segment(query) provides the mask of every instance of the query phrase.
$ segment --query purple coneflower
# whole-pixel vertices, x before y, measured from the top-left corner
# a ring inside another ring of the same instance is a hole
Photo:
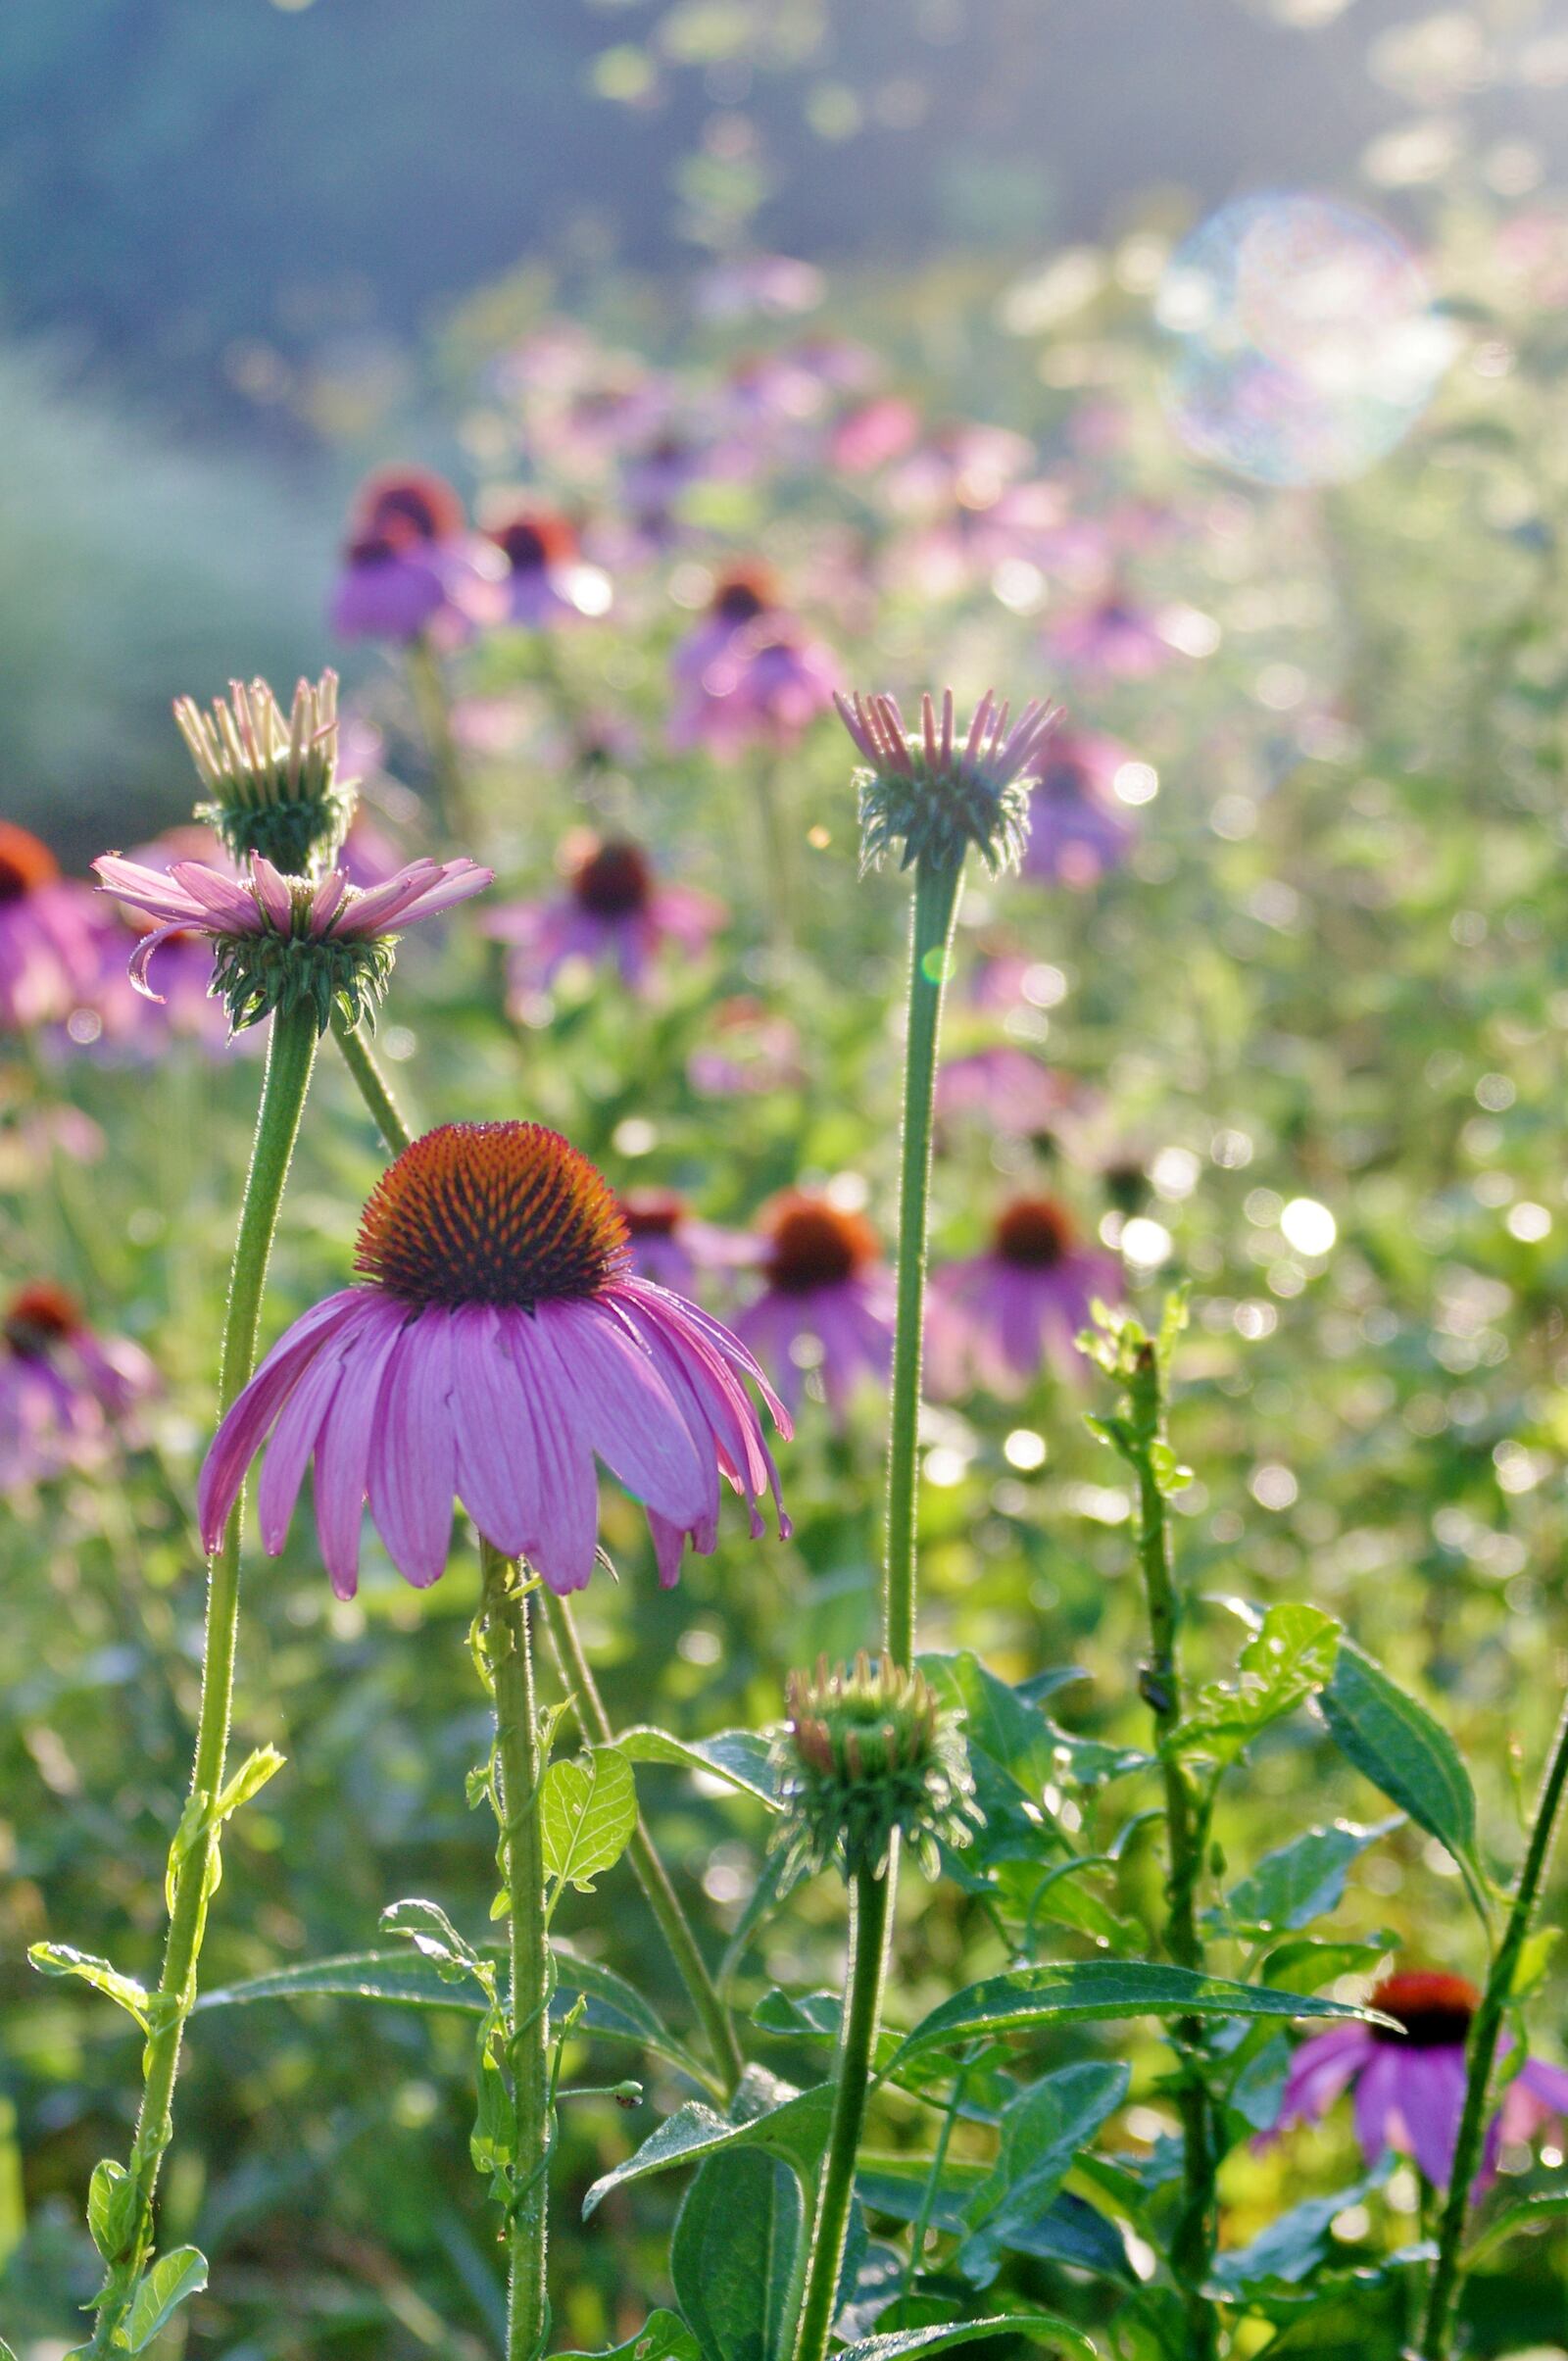
[[[682,1296],[694,1297],[701,1272],[755,1259],[753,1241],[696,1218],[677,1192],[657,1187],[640,1187],[621,1192],[619,1205],[626,1227],[631,1266],[636,1275]]]
[[[20,826],[0,820],[0,1026],[21,1029],[60,1020],[93,991],[108,924],[89,887],[62,877],[54,857],[43,843]]]
[[[736,1318],[736,1331],[769,1366],[792,1408],[798,1402],[803,1370],[818,1369],[828,1406],[841,1419],[858,1383],[865,1378],[886,1384],[893,1341],[893,1281],[880,1256],[876,1234],[862,1216],[841,1209],[824,1197],[793,1192],[779,1198],[763,1216],[760,1257],[766,1283],[763,1293]]]
[[[1090,607],[1049,625],[1045,634],[1046,648],[1060,662],[1083,671],[1122,678],[1145,678],[1164,668],[1172,661],[1174,650],[1158,629],[1156,617],[1115,591]]]
[[[990,1249],[978,1255],[935,1270],[931,1280],[928,1354],[932,1394],[951,1398],[978,1383],[1003,1396],[1018,1393],[1051,1362],[1064,1375],[1076,1370],[1075,1339],[1088,1320],[1094,1299],[1114,1299],[1120,1291],[1121,1269],[1114,1257],[1081,1242],[1071,1217],[1056,1200],[1043,1196],[1014,1199],[995,1222]]]
[[[1135,838],[1135,822],[1114,795],[1114,778],[1131,757],[1116,741],[1090,733],[1058,731],[1035,783],[1031,798],[1029,841],[1021,866],[1024,875],[1079,889],[1090,887],[1124,859]]]
[[[90,1034],[74,1015],[69,1030],[73,1042],[130,1058],[158,1057],[174,1037],[192,1039],[213,1055],[225,1055],[233,1041],[220,1004],[212,993],[215,965],[213,942],[207,932],[165,927],[159,949],[160,992],[155,998],[142,984],[132,988],[126,965],[157,928],[154,918],[121,904],[116,910],[119,922],[104,932],[101,972],[86,1014],[97,1020]],[[170,829],[129,857],[134,866],[165,877],[177,862],[199,862],[239,884],[239,877],[212,829],[193,823]]]
[[[1083,1093],[1077,1081],[1047,1066],[1020,1046],[1004,1043],[947,1060],[940,1069],[935,1090],[935,1110],[939,1121],[971,1116],[997,1132],[1017,1136],[1053,1133],[1063,1116],[1078,1107]]]
[[[0,1320],[0,1489],[8,1491],[49,1479],[68,1468],[99,1466],[116,1445],[135,1443],[133,1416],[137,1404],[158,1390],[157,1374],[147,1356],[128,1340],[96,1338],[71,1295],[50,1281],[29,1283],[13,1296]]]
[[[486,536],[505,558],[507,571],[500,586],[503,621],[527,629],[542,629],[557,623],[603,615],[612,601],[610,580],[603,570],[582,561],[575,528],[567,517],[555,511],[530,506],[506,516],[486,527]]]
[[[415,1142],[382,1177],[364,1210],[355,1259],[361,1281],[325,1299],[286,1331],[220,1425],[200,1477],[202,1534],[215,1547],[264,1438],[271,1435],[258,1495],[263,1545],[279,1552],[308,1463],[314,1456],[316,1520],[322,1555],[338,1597],[356,1591],[365,1501],[398,1571],[422,1588],[445,1568],[455,1498],[498,1553],[522,1558],[560,1595],[587,1585],[597,1552],[596,1455],[648,1510],[662,1584],[674,1583],[686,1540],[704,1554],[715,1546],[720,1475],[750,1503],[754,1538],[764,1530],[758,1503],[779,1481],[744,1381],[756,1383],[784,1436],[791,1425],[749,1353],[725,1328],[690,1303],[629,1273],[625,1224],[607,1182],[562,1136],[535,1124],[511,1121],[445,1125]]]
[[[653,962],[665,944],[674,944],[687,958],[699,957],[726,914],[720,903],[693,888],[658,881],[645,851],[631,840],[583,834],[569,838],[563,849],[566,873],[565,892],[549,900],[503,905],[486,914],[485,931],[512,946],[507,962],[509,1001],[514,1007],[550,988],[563,967],[575,957],[596,965],[613,963],[627,988],[637,994],[648,990]]]
[[[1297,2050],[1275,2122],[1261,2138],[1267,2142],[1298,2124],[1315,2121],[1352,2085],[1355,2135],[1369,2168],[1390,2148],[1412,2157],[1428,2184],[1444,2189],[1450,2178],[1466,2089],[1466,2041],[1481,1994],[1467,1979],[1441,1971],[1405,1970],[1384,1980],[1371,1992],[1370,2004],[1404,2030],[1362,2023],[1341,2027],[1308,2040]],[[1529,2058],[1505,2089],[1500,2108],[1488,2129],[1482,2178],[1491,2178],[1502,2141],[1528,2141],[1549,2121],[1568,2118],[1568,2070]]]
[[[425,470],[390,470],[372,476],[360,488],[351,516],[348,540],[330,600],[330,627],[343,638],[376,638],[407,645],[427,635],[465,637],[475,619],[494,619],[501,609],[496,585],[478,563],[459,494],[441,476]],[[503,570],[496,553],[494,573]]]
[[[148,979],[149,962],[166,944],[187,933],[207,936],[217,947],[214,988],[227,999],[234,1030],[258,1019],[274,1008],[307,997],[316,1001],[323,1029],[335,996],[357,997],[384,982],[388,942],[394,931],[436,914],[479,892],[492,881],[493,872],[467,860],[418,859],[380,885],[361,890],[338,868],[317,880],[286,877],[262,856],[253,856],[248,876],[229,875],[196,861],[175,861],[165,874],[113,854],[93,862],[104,892],[158,921],[132,953],[128,972],[137,989],[156,999]],[[319,955],[312,960],[297,957],[307,947]]]
[[[779,1090],[799,1087],[805,1078],[798,1028],[788,1016],[768,1010],[762,1003],[746,995],[721,1001],[711,1011],[712,1032],[693,1049],[687,1060],[687,1077],[694,1091],[705,1097],[764,1096]]]
[[[670,724],[671,743],[682,748],[704,744],[723,760],[734,760],[755,746],[786,750],[833,701],[839,678],[838,666],[826,646],[810,637],[802,623],[778,605],[770,577],[760,567],[742,567],[727,574],[717,583],[704,619],[678,644],[671,660],[677,694]]]

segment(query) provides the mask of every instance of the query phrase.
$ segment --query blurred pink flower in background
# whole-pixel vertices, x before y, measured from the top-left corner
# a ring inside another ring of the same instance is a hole
[[[501,585],[501,621],[530,630],[606,614],[612,602],[611,581],[600,567],[583,563],[575,527],[562,513],[534,505],[512,511],[486,526],[486,536],[504,556],[507,570]]]
[[[969,1117],[991,1130],[1018,1136],[1053,1132],[1061,1118],[1081,1105],[1084,1091],[1076,1079],[1054,1070],[1020,1046],[1003,1043],[946,1059],[939,1071],[934,1102],[939,1122]]]
[[[345,550],[329,602],[329,626],[343,638],[375,638],[403,645],[428,635],[447,642],[466,637],[478,620],[494,620],[502,610],[497,585],[503,567],[499,556],[469,533],[461,498],[445,479],[427,470],[387,470],[368,478],[355,498]]]
[[[1012,1200],[997,1218],[987,1252],[932,1271],[926,1354],[932,1395],[951,1399],[979,1384],[1002,1396],[1017,1394],[1052,1364],[1062,1375],[1074,1375],[1080,1364],[1074,1341],[1089,1319],[1093,1300],[1118,1301],[1123,1288],[1118,1258],[1081,1240],[1067,1208],[1051,1197],[1034,1196]]]
[[[578,832],[562,847],[566,890],[550,898],[502,904],[485,914],[484,931],[510,947],[507,964],[509,998],[514,1005],[550,988],[566,962],[579,958],[598,967],[612,963],[628,989],[639,994],[651,989],[656,959],[670,945],[692,959],[701,955],[728,913],[720,902],[695,888],[659,881],[647,852],[632,840]]]
[[[65,1019],[74,1006],[88,998],[100,973],[104,939],[114,931],[88,885],[62,877],[54,856],[39,839],[13,823],[0,821],[0,1025],[19,1030]]]
[[[755,1259],[755,1243],[743,1234],[722,1230],[696,1218],[679,1193],[659,1187],[638,1187],[621,1192],[618,1203],[626,1227],[631,1265],[637,1275],[685,1297],[695,1297],[702,1272]]]
[[[1128,679],[1148,677],[1168,666],[1176,652],[1160,632],[1154,614],[1115,592],[1047,625],[1043,640],[1048,653],[1061,663],[1084,673]]]
[[[668,734],[677,749],[703,744],[722,759],[733,761],[756,746],[785,751],[831,703],[841,675],[832,652],[809,635],[805,625],[777,604],[770,576],[759,567],[734,568],[717,582],[705,617],[678,643],[670,662],[677,692]]]
[[[689,1054],[686,1072],[693,1090],[706,1097],[761,1096],[800,1085],[805,1079],[799,1031],[791,1019],[745,995],[720,1002],[711,1012],[712,1033]]]
[[[858,1387],[864,1381],[886,1384],[893,1342],[894,1283],[870,1224],[859,1214],[843,1210],[824,1196],[791,1191],[764,1210],[753,1251],[766,1281],[763,1292],[738,1314],[734,1328],[771,1371],[785,1402],[795,1408],[806,1371],[817,1372],[830,1411],[841,1421]]]
[[[36,1281],[14,1293],[0,1321],[0,1490],[11,1491],[44,1481],[71,1468],[97,1468],[119,1448],[134,1448],[139,1439],[136,1407],[159,1390],[156,1370],[141,1349],[125,1339],[98,1339],[71,1295],[50,1281]]]
[[[156,1058],[177,1037],[193,1041],[212,1056],[225,1056],[256,1045],[244,1035],[231,1037],[224,1005],[211,994],[216,959],[211,937],[203,931],[166,930],[160,949],[160,996],[155,1000],[132,983],[126,965],[142,942],[156,931],[156,919],[120,903],[102,938],[100,973],[87,1008],[74,1011],[66,1031],[74,1046],[129,1058]],[[135,850],[130,860],[144,872],[167,877],[177,862],[199,862],[239,885],[239,874],[214,832],[203,825],[190,823],[168,831]]]
[[[1117,774],[1132,758],[1126,748],[1110,738],[1067,728],[1057,731],[1031,794],[1028,841],[1021,865],[1024,875],[1083,890],[1124,860],[1136,837],[1136,824],[1127,807],[1118,801],[1113,787]]]

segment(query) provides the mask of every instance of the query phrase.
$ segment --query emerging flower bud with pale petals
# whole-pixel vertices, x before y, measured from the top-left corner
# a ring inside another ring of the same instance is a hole
[[[217,699],[207,713],[190,697],[176,700],[172,713],[211,800],[197,807],[196,816],[210,823],[236,863],[259,854],[287,873],[300,876],[329,861],[340,849],[354,812],[353,784],[336,777],[338,745],[337,675],[328,669],[315,685],[301,679],[286,719],[267,681],[231,682],[229,699]]]
[[[814,1674],[791,1673],[786,1690],[790,1718],[773,1750],[782,1799],[783,1883],[787,1886],[804,1871],[837,1863],[846,1879],[885,1874],[896,1836],[911,1844],[927,1876],[937,1875],[939,1843],[961,1848],[981,1822],[957,1715],[944,1710],[922,1673],[898,1667],[885,1655],[873,1663],[862,1650],[852,1667],[833,1670],[820,1658]]]
[[[988,691],[977,706],[966,739],[956,737],[954,695],[946,691],[939,729],[933,700],[923,697],[921,730],[906,732],[897,701],[888,695],[835,699],[839,713],[867,765],[857,777],[862,839],[862,871],[881,864],[892,851],[900,852],[900,866],[955,872],[972,844],[994,874],[1018,866],[1028,837],[1029,783],[1040,775],[1047,743],[1061,709],[1031,701],[1009,731],[1009,707]]]

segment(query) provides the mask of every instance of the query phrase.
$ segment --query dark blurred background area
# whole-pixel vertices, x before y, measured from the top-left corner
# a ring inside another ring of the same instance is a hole
[[[642,317],[674,340],[691,313],[669,295],[716,258],[774,251],[825,267],[840,303],[839,320],[955,263],[1001,285],[1069,243],[1126,232],[1149,207],[1179,227],[1241,188],[1351,188],[1374,156],[1378,202],[1395,214],[1442,167],[1447,127],[1550,161],[1562,152],[1568,12],[1557,0],[1478,0],[1470,10],[1404,0],[11,0],[0,47],[0,705],[11,805],[35,820],[63,799],[100,811],[170,759],[167,701],[176,689],[210,694],[232,669],[288,672],[322,661],[321,605],[343,496],[358,467],[387,456],[450,459],[452,358],[442,384],[442,331],[491,284],[600,315],[610,290],[641,286]]]

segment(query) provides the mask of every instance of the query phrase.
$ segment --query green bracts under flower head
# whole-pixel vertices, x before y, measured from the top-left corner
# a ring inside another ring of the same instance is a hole
[[[973,845],[994,874],[1017,866],[1028,836],[1029,783],[1038,775],[1047,741],[1061,709],[1032,701],[1009,731],[1009,707],[987,692],[976,709],[966,739],[956,738],[954,695],[946,691],[939,727],[932,698],[922,697],[922,729],[906,732],[897,701],[888,695],[835,699],[841,717],[868,766],[856,774],[862,838],[862,870],[879,865],[897,849],[902,868],[916,865],[956,873]]]
[[[922,1673],[898,1667],[885,1656],[872,1662],[862,1650],[852,1667],[831,1670],[823,1657],[812,1676],[793,1672],[788,1683],[789,1721],[775,1742],[774,1756],[784,1809],[781,1837],[786,1886],[807,1869],[819,1870],[835,1861],[848,1881],[865,1870],[879,1876],[886,1867],[895,1835],[910,1843],[928,1876],[936,1875],[939,1844],[967,1845],[980,1820],[957,1715],[944,1710]]]

